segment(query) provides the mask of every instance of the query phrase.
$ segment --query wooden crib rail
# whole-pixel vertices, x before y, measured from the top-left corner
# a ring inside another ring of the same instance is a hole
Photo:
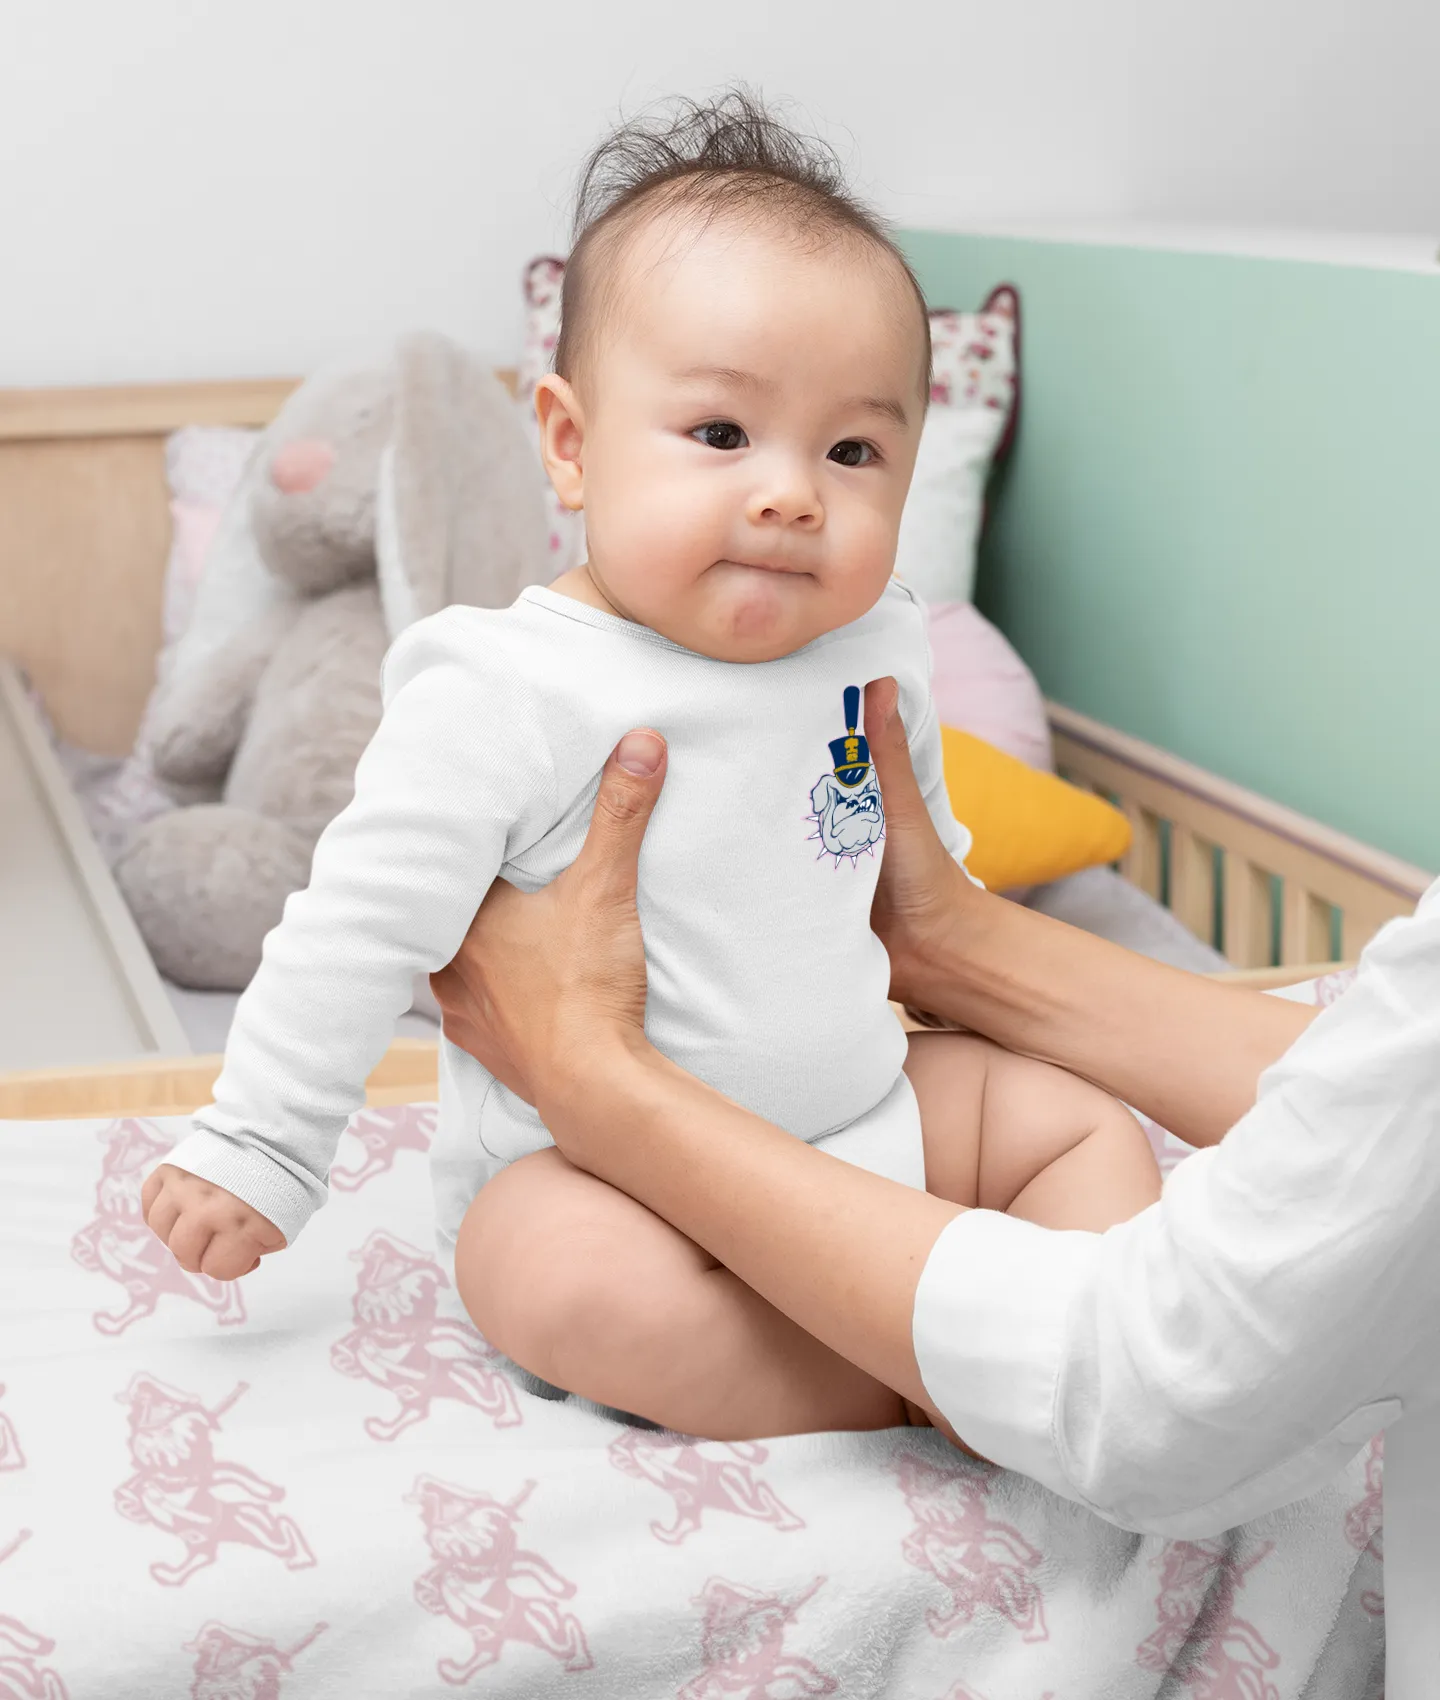
[[[159,1116],[189,1113],[210,1102],[223,1059],[215,1054],[165,1057],[144,1056],[127,1062],[0,1074],[0,1120],[82,1119],[116,1116]],[[438,1045],[433,1039],[397,1038],[367,1081],[366,1104],[376,1106],[435,1101],[438,1093]]]
[[[1433,876],[1062,705],[1049,704],[1057,770],[1070,781],[1114,801],[1132,822],[1133,842],[1119,869],[1130,881],[1167,906],[1197,937],[1221,950],[1236,969],[1259,971],[1313,966],[1320,973],[1338,958],[1352,962],[1385,921],[1411,912]]]

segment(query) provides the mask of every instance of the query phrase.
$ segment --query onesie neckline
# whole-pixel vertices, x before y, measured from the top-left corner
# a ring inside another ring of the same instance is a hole
[[[565,618],[634,640],[646,642],[682,656],[724,667],[746,667],[769,666],[801,658],[822,647],[851,628],[847,626],[821,634],[800,648],[771,662],[731,662],[694,651],[641,624],[604,611],[555,591],[547,586],[531,585],[522,590],[520,600]]]

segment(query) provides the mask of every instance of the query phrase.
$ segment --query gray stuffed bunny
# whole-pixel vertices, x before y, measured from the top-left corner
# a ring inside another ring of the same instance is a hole
[[[116,866],[116,878],[160,970],[183,986],[242,990],[258,966],[263,938],[280,918],[286,896],[307,883],[314,843],[352,795],[355,764],[380,720],[380,664],[390,641],[405,625],[454,601],[497,608],[550,575],[541,474],[510,397],[487,365],[441,336],[419,335],[402,340],[385,360],[318,373],[295,391],[260,439],[207,558],[193,622],[152,705],[150,760],[161,780],[188,804],[139,828]]]

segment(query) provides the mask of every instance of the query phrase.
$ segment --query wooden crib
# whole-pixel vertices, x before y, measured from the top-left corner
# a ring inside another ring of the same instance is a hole
[[[170,521],[164,466],[165,436],[186,424],[261,426],[270,420],[296,380],[261,380],[73,390],[0,391],[0,650],[29,675],[62,736],[98,753],[120,755],[130,749],[153,678]],[[1135,839],[1119,871],[1169,909],[1198,937],[1221,948],[1242,977],[1258,984],[1293,983],[1355,956],[1384,921],[1410,911],[1430,880],[1425,873],[1061,705],[1050,705],[1058,767],[1066,778],[1115,801],[1131,820]],[[0,1117],[174,1113],[207,1102],[219,1058],[152,1054],[124,1064],[0,1074]],[[163,988],[91,845],[87,847],[62,779],[31,727],[14,740],[29,786],[49,803],[62,851],[73,859],[98,933],[140,1013],[151,1012],[157,1052],[167,1050]],[[370,1082],[371,1103],[395,1103],[433,1096],[437,1085],[434,1043],[399,1039]],[[23,719],[13,672],[0,700]]]

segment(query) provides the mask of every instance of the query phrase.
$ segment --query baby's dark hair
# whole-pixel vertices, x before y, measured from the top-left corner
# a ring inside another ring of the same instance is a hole
[[[571,379],[608,305],[608,280],[615,276],[617,245],[648,213],[661,209],[694,214],[703,225],[722,217],[770,223],[801,245],[851,242],[891,259],[914,294],[923,343],[923,376],[928,398],[931,354],[928,310],[917,279],[882,219],[849,189],[838,154],[826,141],[796,131],[769,112],[760,97],[741,86],[707,102],[679,97],[617,127],[587,158],[578,181],[571,248],[562,285],[561,325],[554,355],[554,371]]]

